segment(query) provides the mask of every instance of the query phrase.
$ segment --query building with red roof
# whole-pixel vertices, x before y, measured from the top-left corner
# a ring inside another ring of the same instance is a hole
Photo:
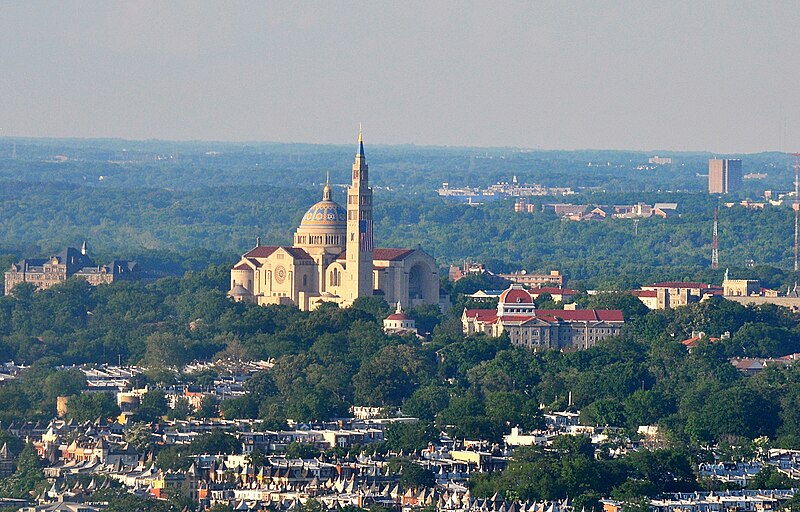
[[[619,334],[624,323],[623,313],[618,310],[584,310],[576,309],[554,310],[536,310],[533,291],[528,291],[520,284],[512,284],[508,289],[504,290],[499,299],[497,309],[465,309],[462,315],[462,326],[466,334],[484,333],[494,337],[507,333],[513,345],[536,349],[550,348],[559,349],[584,349],[593,346],[602,339]]]
[[[395,312],[386,317],[383,322],[384,330],[387,334],[396,334],[400,335],[407,334],[417,334],[417,330],[414,319],[405,314],[402,310],[401,304],[398,301]]]
[[[372,191],[369,186],[368,172],[362,140],[359,136],[359,146],[352,169],[352,183],[348,190],[347,209],[333,201],[330,184],[326,182],[322,199],[308,209],[295,233],[293,246],[261,245],[259,238],[255,247],[243,255],[231,270],[231,285],[228,295],[235,300],[262,305],[275,304],[293,304],[303,310],[313,310],[325,301],[345,306],[352,304],[357,298],[378,295],[393,303],[399,302],[407,306],[439,303],[439,277],[435,259],[420,249],[394,248],[375,248],[373,244]]]

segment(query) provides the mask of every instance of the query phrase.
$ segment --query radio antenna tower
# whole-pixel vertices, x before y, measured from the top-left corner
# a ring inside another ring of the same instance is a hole
[[[712,255],[711,268],[716,271],[719,267],[718,239],[718,208],[715,208],[714,211],[713,234],[712,235]]]
[[[795,158],[795,193],[793,207],[795,220],[794,227],[794,271],[798,272],[798,214],[800,211],[800,206],[798,194],[798,169],[800,165],[800,153],[794,153],[792,154]]]

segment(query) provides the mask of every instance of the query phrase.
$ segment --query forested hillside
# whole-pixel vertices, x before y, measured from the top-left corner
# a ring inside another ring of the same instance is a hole
[[[279,424],[288,418],[304,421],[327,419],[344,413],[350,405],[401,406],[406,414],[418,416],[459,437],[497,439],[513,424],[532,429],[541,421],[540,404],[547,410],[565,409],[569,393],[587,424],[623,425],[633,429],[642,424],[659,424],[676,437],[701,443],[738,436],[749,439],[766,436],[783,446],[800,447],[800,423],[795,406],[800,393],[800,367],[773,367],[751,378],[737,372],[727,359],[736,356],[781,356],[800,351],[800,325],[786,310],[772,306],[748,307],[718,299],[668,311],[651,311],[625,294],[589,298],[588,307],[622,307],[629,322],[622,334],[586,351],[535,353],[509,345],[507,338],[463,337],[457,310],[440,315],[434,305],[409,311],[424,331],[433,331],[430,343],[415,338],[384,335],[380,324],[391,308],[379,299],[359,299],[352,308],[325,307],[308,314],[286,306],[256,307],[230,301],[221,289],[228,276],[223,265],[178,278],[163,278],[151,283],[117,283],[94,288],[81,281],[70,281],[39,293],[22,284],[12,296],[0,298],[0,351],[6,358],[33,365],[19,380],[0,387],[0,421],[53,415],[56,396],[80,392],[81,386],[66,372],[52,372],[52,365],[98,362],[145,364],[145,380],[170,384],[184,378],[178,370],[191,359],[232,358],[275,358],[275,367],[248,383],[252,394],[218,404],[222,413],[231,417],[261,417]],[[680,341],[699,329],[714,337],[728,331],[732,336],[715,344],[704,343],[689,354]]]
[[[376,241],[379,246],[421,246],[434,255],[442,267],[466,258],[486,262],[496,271],[561,269],[572,287],[626,288],[652,280],[687,278],[719,282],[722,272],[709,272],[712,213],[722,200],[704,193],[706,154],[674,154],[676,164],[647,170],[636,169],[647,161],[647,154],[605,151],[562,152],[378,146],[367,149],[375,195]],[[287,244],[307,207],[318,200],[326,169],[331,169],[335,199],[342,201],[352,158],[352,147],[262,144],[138,142],[110,140],[18,140],[16,161],[0,154],[0,261],[5,269],[16,258],[44,256],[87,239],[98,262],[118,257],[138,260],[145,276],[204,269],[210,263],[231,263],[261,236],[264,243]],[[793,217],[787,205],[761,211],[722,207],[720,215],[720,263],[738,275],[759,275],[768,286],[791,286],[798,277],[778,270],[791,268]],[[475,207],[449,202],[434,194],[442,182],[483,187],[516,175],[520,181],[573,187],[580,195],[536,199],[537,214],[514,214],[511,200],[499,200]],[[616,219],[600,222],[567,222],[540,211],[542,202],[568,202],[582,204],[678,203],[678,215],[668,218]],[[759,197],[766,187],[783,190],[792,187],[785,154],[744,155],[745,172],[766,172],[766,180],[746,181],[746,189],[739,197]],[[755,270],[741,270],[746,265],[766,266]]]

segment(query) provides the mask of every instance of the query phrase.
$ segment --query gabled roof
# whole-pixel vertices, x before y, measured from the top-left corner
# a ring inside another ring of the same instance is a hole
[[[690,348],[695,348],[699,344],[701,340],[706,339],[711,343],[714,343],[720,341],[720,338],[716,337],[694,336],[681,342],[685,347]]]
[[[537,310],[536,317],[547,321],[588,322],[624,322],[623,315],[621,310],[598,310],[590,309],[588,310]]]
[[[535,314],[529,315],[505,315],[499,318],[501,320],[505,322],[525,322],[536,319],[551,323],[563,321],[568,322],[624,322],[623,314],[621,310],[591,310],[536,310]],[[468,318],[473,318],[481,322],[492,323],[498,320],[496,309],[466,309],[464,314]]]
[[[535,320],[537,317],[533,315],[506,315],[502,316],[502,322],[515,323],[523,323],[528,321]]]
[[[248,258],[265,258],[269,256],[279,248],[279,246],[257,246],[245,254],[244,253],[243,257]]]
[[[391,248],[375,248],[373,252],[373,261],[400,261],[416,251],[413,249]],[[343,251],[337,258],[338,261],[346,260],[346,251]]]
[[[473,318],[479,321],[484,322],[494,322],[497,318],[497,311],[494,309],[466,309],[464,313],[467,318]]]
[[[300,248],[292,247],[281,247],[287,252],[296,259],[313,259],[306,251]]]
[[[255,263],[252,258],[266,258],[270,256],[279,249],[283,249],[295,259],[312,259],[310,255],[304,250],[299,248],[287,246],[257,246],[242,256]]]
[[[373,253],[373,260],[383,260],[394,261],[403,259],[415,251],[413,249],[393,248],[376,248]]]

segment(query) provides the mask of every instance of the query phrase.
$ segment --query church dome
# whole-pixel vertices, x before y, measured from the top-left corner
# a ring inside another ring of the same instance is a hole
[[[328,180],[323,190],[323,199],[310,207],[304,215],[300,224],[294,235],[294,245],[307,251],[313,258],[323,254],[339,254],[344,250],[346,243],[347,221],[347,210],[331,199],[331,188]]]
[[[347,213],[345,209],[337,203],[329,199],[323,199],[309,208],[303,217],[300,226],[301,228],[308,227],[340,227],[346,230]]]

